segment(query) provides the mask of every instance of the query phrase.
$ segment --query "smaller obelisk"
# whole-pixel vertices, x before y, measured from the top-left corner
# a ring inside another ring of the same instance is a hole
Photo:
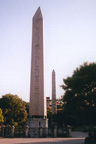
[[[52,74],[52,114],[56,114],[57,112],[56,98],[56,84],[55,75],[55,71],[53,69]]]

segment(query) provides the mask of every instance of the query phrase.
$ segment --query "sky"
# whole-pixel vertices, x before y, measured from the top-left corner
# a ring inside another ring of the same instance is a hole
[[[40,5],[43,16],[44,22],[44,61],[45,83],[45,96],[50,96],[51,98],[52,92],[52,72],[54,68],[56,75],[56,95],[58,99],[65,93],[60,86],[63,84],[63,78],[67,78],[67,77],[72,75],[74,70],[85,62],[87,61],[88,63],[92,62],[96,62],[96,0],[0,0],[0,97],[4,96],[3,95],[11,93],[12,94],[17,95],[25,101],[29,102],[30,94],[30,80],[31,58],[32,32],[32,18]]]

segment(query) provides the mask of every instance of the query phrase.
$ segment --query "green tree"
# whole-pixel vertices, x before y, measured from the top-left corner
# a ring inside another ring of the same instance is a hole
[[[2,109],[0,107],[0,123],[3,123],[4,122],[4,118],[2,113]]]
[[[29,115],[29,102],[23,102],[25,103],[25,107],[28,115]]]
[[[4,95],[1,99],[0,97],[0,107],[2,108],[4,117],[4,123],[7,124],[14,125],[12,124],[17,125],[19,125],[17,124],[21,125],[25,124],[27,119],[27,114],[25,104],[25,102],[16,95],[8,94]]]
[[[69,119],[69,123],[72,124],[95,124],[96,122],[96,63],[92,63],[88,64],[89,63],[84,63],[84,64],[80,66],[80,67],[76,69],[71,77],[67,77],[66,79],[63,79],[64,84],[61,86],[64,90],[65,94],[64,92],[63,102],[64,100],[64,111],[67,115],[66,121],[67,120]]]

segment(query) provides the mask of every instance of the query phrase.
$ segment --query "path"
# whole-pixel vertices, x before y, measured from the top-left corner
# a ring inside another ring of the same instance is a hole
[[[78,132],[73,132],[72,135],[74,137],[70,138],[1,138],[0,140],[0,144],[84,144],[84,140],[87,135],[86,133]]]

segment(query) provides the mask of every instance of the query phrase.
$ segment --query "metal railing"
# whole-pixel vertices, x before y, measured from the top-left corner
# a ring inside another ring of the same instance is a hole
[[[43,127],[35,128],[30,128],[27,126],[21,127],[7,126],[4,126],[0,127],[0,137],[31,137],[38,138],[36,137],[40,138],[39,137],[45,138],[43,137],[62,137],[71,136],[68,134],[70,131],[69,127],[67,130],[63,128],[56,128],[58,127],[50,128],[41,128]]]

